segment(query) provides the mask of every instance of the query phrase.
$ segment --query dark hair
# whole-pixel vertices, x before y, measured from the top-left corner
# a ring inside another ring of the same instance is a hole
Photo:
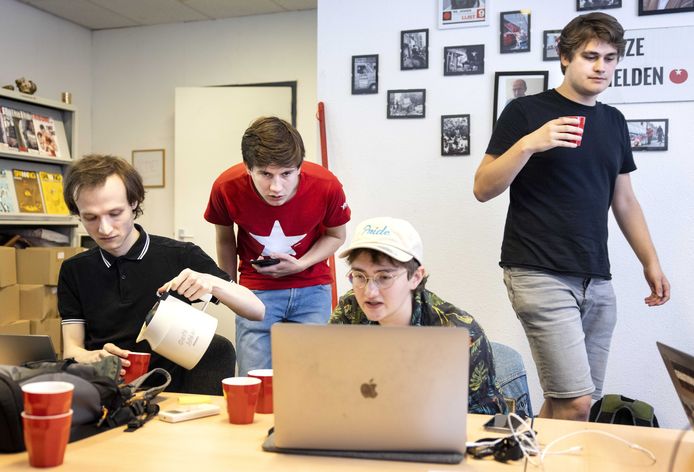
[[[142,204],[145,196],[145,192],[141,176],[130,163],[121,158],[109,155],[91,154],[85,156],[70,166],[65,177],[63,195],[68,208],[72,214],[78,215],[79,211],[76,202],[82,189],[89,189],[102,186],[111,175],[116,175],[121,178],[125,186],[127,199],[130,204],[137,204],[134,210],[135,219],[143,213]]]
[[[596,39],[611,45],[617,49],[620,59],[624,56],[626,43],[624,36],[624,30],[620,23],[612,16],[601,12],[594,12],[587,14],[578,16],[566,25],[563,29],[560,36],[557,51],[561,57],[566,57],[569,61],[573,60],[574,55],[578,49],[591,40]],[[563,74],[567,68],[562,63],[561,68]]]
[[[241,144],[243,160],[248,168],[273,166],[284,167],[300,167],[306,154],[302,138],[297,130],[289,123],[277,117],[260,117],[244,133]]]
[[[411,279],[414,274],[421,264],[413,257],[410,261],[404,262],[399,261],[380,251],[369,248],[355,248],[347,255],[347,261],[350,266],[357,257],[362,254],[368,254],[371,260],[375,263],[381,263],[385,262],[397,267],[405,268],[407,272],[407,278]],[[414,291],[418,291],[423,290],[428,279],[428,275],[423,277],[419,284]]]

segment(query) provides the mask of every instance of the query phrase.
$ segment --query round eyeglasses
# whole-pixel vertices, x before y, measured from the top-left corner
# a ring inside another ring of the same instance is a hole
[[[367,277],[364,273],[354,270],[348,273],[347,277],[354,289],[360,290],[365,288],[370,281],[379,289],[389,289],[397,278],[406,273],[406,270],[395,274],[384,272],[380,272],[371,277]]]

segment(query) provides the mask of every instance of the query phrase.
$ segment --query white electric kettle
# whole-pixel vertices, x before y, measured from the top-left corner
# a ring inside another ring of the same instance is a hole
[[[160,299],[153,307],[147,315],[136,341],[147,340],[153,351],[187,369],[191,369],[195,367],[209,346],[215,333],[218,322],[216,318],[203,312],[213,295],[209,294],[201,298],[206,302],[202,311],[172,296],[167,291],[159,295]]]

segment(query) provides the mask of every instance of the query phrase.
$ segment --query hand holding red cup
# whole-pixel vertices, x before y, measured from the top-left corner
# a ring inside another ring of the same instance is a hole
[[[130,366],[123,368],[125,369],[125,373],[123,382],[127,384],[130,383],[138,378],[148,372],[151,355],[150,353],[136,352],[130,352],[127,357],[127,360],[130,361]]]
[[[586,118],[585,116],[569,116],[569,118],[577,119],[578,123],[574,124],[574,126],[581,128],[582,131],[584,130]],[[577,148],[578,147],[582,146],[581,145],[583,133],[581,132],[581,134],[575,133],[571,133],[576,135],[576,139],[572,140],[576,143]]]

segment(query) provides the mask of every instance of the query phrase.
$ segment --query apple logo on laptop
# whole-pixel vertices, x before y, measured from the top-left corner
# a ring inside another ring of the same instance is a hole
[[[371,378],[368,383],[363,383],[361,386],[361,393],[364,398],[376,398],[378,394],[376,391],[377,384],[373,382],[373,378]]]

